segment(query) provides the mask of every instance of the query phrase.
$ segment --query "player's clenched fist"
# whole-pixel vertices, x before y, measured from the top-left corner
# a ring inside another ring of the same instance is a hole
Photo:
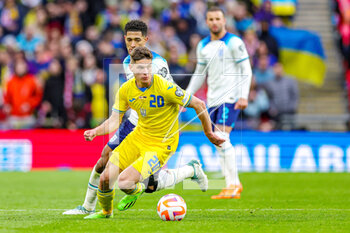
[[[224,140],[226,139],[223,139],[219,137],[215,134],[212,132],[206,135],[210,141],[210,143],[211,141],[214,145],[219,146],[226,141]]]
[[[84,137],[86,141],[92,141],[96,136],[96,130],[92,129],[93,130],[88,130],[84,132]]]
[[[243,98],[241,98],[236,102],[235,106],[235,110],[236,109],[244,110],[248,105],[248,100]]]

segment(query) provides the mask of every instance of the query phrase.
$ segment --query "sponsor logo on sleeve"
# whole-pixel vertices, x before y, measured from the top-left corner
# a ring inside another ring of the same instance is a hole
[[[167,78],[166,77],[168,73],[168,70],[164,67],[162,68],[160,70],[159,69],[157,74],[161,75],[163,78]]]
[[[183,96],[184,94],[182,89],[178,87],[176,87],[175,95],[179,97]]]

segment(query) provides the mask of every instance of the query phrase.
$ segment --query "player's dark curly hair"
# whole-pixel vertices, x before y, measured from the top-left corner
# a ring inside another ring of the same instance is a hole
[[[140,20],[130,20],[125,26],[125,33],[126,35],[128,31],[132,31],[134,32],[141,31],[142,35],[143,36],[147,36],[148,27],[147,27],[146,23]]]
[[[153,58],[152,52],[147,48],[145,47],[137,47],[131,52],[130,56],[132,60],[133,63],[140,60],[144,59],[148,59],[149,60]]]

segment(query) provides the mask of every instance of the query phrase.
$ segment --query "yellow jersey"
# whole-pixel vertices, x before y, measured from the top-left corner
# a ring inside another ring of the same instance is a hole
[[[173,83],[168,81],[156,74],[154,74],[152,78],[152,84],[147,88],[137,88],[135,77],[130,79],[121,86],[116,95],[113,110],[120,113],[126,112],[129,107],[136,111],[139,118],[138,123],[134,131],[146,137],[163,140],[164,142],[168,139],[178,139],[179,135],[178,128],[179,105],[186,107],[188,106],[191,100],[192,96]]]

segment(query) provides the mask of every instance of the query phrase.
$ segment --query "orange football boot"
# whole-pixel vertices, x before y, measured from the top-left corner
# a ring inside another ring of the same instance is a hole
[[[211,199],[240,199],[241,193],[243,190],[243,188],[241,184],[237,185],[231,185],[227,188],[225,188],[217,195],[215,195],[211,196]]]

